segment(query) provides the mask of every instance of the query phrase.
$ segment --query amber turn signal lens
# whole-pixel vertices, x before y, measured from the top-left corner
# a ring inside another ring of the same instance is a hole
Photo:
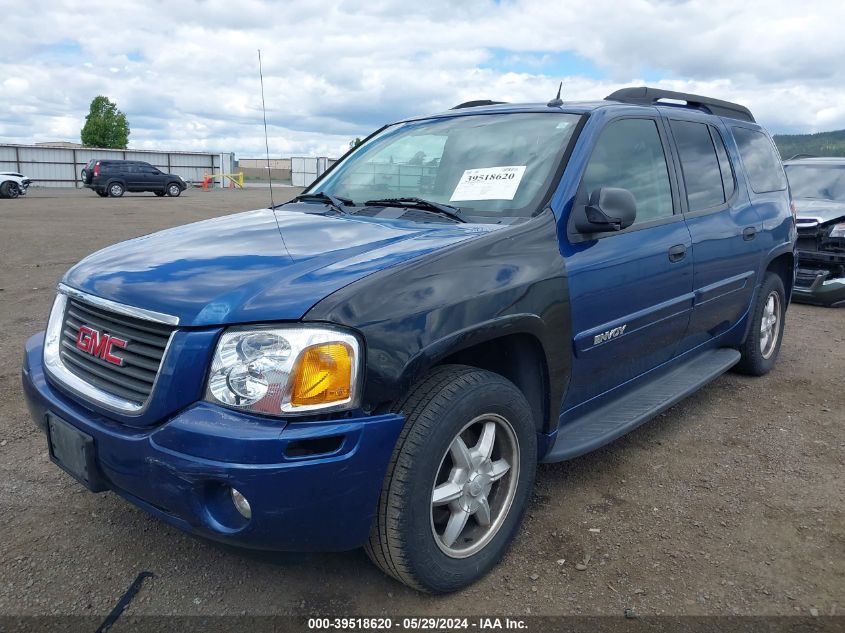
[[[347,400],[350,396],[353,364],[353,351],[347,344],[338,342],[314,345],[306,349],[301,355],[293,372],[294,382],[290,400],[291,405],[296,406],[318,405]]]

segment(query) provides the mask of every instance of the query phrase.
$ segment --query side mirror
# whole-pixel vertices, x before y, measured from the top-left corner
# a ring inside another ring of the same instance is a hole
[[[601,187],[591,193],[589,203],[576,214],[575,221],[575,227],[580,233],[591,234],[595,233],[622,230],[632,225],[636,218],[636,201],[634,196],[628,189],[605,187]]]

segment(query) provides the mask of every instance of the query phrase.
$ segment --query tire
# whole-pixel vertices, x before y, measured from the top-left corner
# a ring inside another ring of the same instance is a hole
[[[752,311],[750,329],[740,349],[741,359],[735,368],[738,372],[755,376],[765,375],[772,369],[777,359],[783,336],[786,306],[785,293],[782,280],[777,274],[767,271]]]
[[[87,173],[88,175],[87,169],[82,169],[81,172],[81,182],[84,184],[88,183],[87,182]]]
[[[20,193],[20,189],[17,183],[12,181],[4,181],[0,187],[0,197],[13,199],[19,197]]]
[[[125,192],[125,187],[122,183],[118,182],[111,182],[107,187],[107,195],[110,197],[122,197]]]
[[[532,491],[537,459],[536,435],[531,410],[522,392],[513,383],[494,373],[458,364],[439,367],[417,384],[393,410],[404,413],[407,420],[388,465],[370,537],[365,549],[370,559],[388,575],[418,590],[435,593],[455,591],[472,583],[487,573],[502,557],[516,534]],[[488,459],[484,460],[484,437],[494,438]]]
[[[170,197],[179,197],[182,191],[181,187],[177,183],[173,182],[167,185],[167,195]]]
[[[165,191],[154,191],[154,194],[158,197],[164,197],[165,195]]]

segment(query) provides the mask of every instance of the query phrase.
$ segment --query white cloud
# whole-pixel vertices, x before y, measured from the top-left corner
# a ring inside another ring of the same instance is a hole
[[[396,118],[445,109],[463,100],[486,97],[512,101],[548,100],[559,79],[564,79],[566,99],[598,99],[624,84],[645,83],[707,94],[748,104],[760,121],[774,131],[814,131],[845,127],[845,40],[839,32],[845,20],[845,6],[840,2],[655,1],[566,3],[531,0],[409,3],[403,0],[312,2],[222,2],[215,0],[172,3],[127,2],[98,4],[94,16],[89,1],[29,2],[27,9],[6,13],[0,47],[0,140],[19,142],[77,138],[90,100],[97,94],[108,94],[128,116],[132,129],[131,146],[231,150],[243,156],[263,153],[256,48],[262,48],[272,154],[338,154],[350,140]]]

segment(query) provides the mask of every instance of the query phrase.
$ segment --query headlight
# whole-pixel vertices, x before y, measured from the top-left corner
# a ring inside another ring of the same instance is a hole
[[[840,223],[833,226],[829,235],[830,238],[845,238],[845,223]]]
[[[356,336],[327,328],[305,327],[232,329],[223,333],[216,348],[207,383],[206,399],[232,408],[270,415],[287,415],[354,408],[358,403],[358,381],[361,360],[360,345]]]

